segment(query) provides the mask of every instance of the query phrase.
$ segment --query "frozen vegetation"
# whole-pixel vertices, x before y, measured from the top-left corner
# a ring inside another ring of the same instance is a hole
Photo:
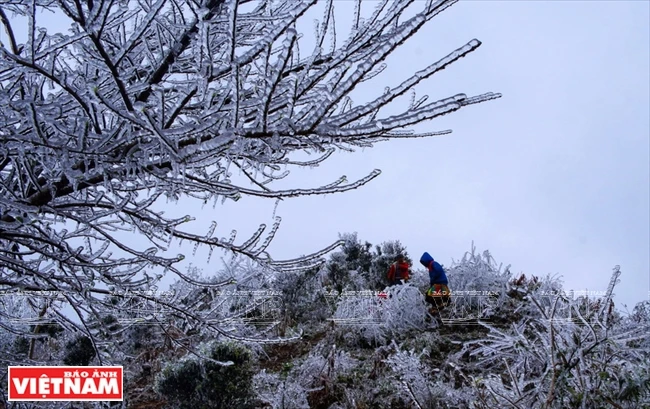
[[[426,273],[416,270],[410,283],[385,290],[385,273],[395,254],[408,252],[396,240],[373,246],[348,233],[328,247],[291,260],[278,260],[267,251],[281,223],[278,217],[248,237],[219,230],[216,220],[204,221],[200,232],[190,227],[193,216],[171,216],[179,200],[217,205],[251,196],[271,199],[338,193],[358,188],[379,176],[378,169],[355,181],[343,176],[322,186],[290,186],[291,171],[317,166],[335,153],[398,138],[425,137],[449,133],[448,129],[416,133],[410,127],[501,96],[491,92],[473,96],[460,93],[433,100],[415,93],[429,78],[478,49],[480,41],[472,38],[422,66],[357,103],[359,85],[381,74],[391,53],[455,1],[349,1],[350,13],[336,13],[334,1],[298,0],[164,0],[156,1],[0,0],[0,23],[5,34],[0,45],[0,372],[0,406],[17,409],[40,405],[6,401],[7,365],[124,365],[126,396],[125,402],[49,403],[40,407],[149,408],[537,408],[635,408],[649,406],[648,332],[650,304],[641,302],[628,314],[613,307],[612,294],[621,273],[616,267],[607,293],[596,299],[565,294],[556,278],[516,275],[496,265],[490,254],[472,251],[447,268],[454,299],[442,327],[426,313],[423,292],[427,286]],[[213,251],[227,254],[215,275],[181,264],[201,250],[214,265]],[[313,37],[300,32],[317,11]],[[169,290],[158,287],[162,277],[176,280]],[[194,249],[193,254],[177,254],[183,243]],[[335,30],[342,17],[350,30]]]
[[[123,406],[96,403],[93,407],[166,408],[491,408],[498,407],[533,408],[641,408],[650,406],[650,303],[642,302],[628,313],[614,307],[612,296],[621,272],[614,268],[609,289],[599,297],[566,294],[558,278],[518,275],[496,264],[489,252],[470,251],[447,268],[454,303],[442,313],[443,325],[429,317],[424,301],[428,273],[414,265],[413,278],[403,286],[386,287],[383,283],[390,260],[398,253],[409,255],[397,240],[374,246],[359,241],[354,233],[341,236],[345,244],[320,267],[279,276],[255,274],[255,266],[233,265],[227,272],[238,280],[215,291],[181,281],[172,287],[184,307],[209,312],[226,330],[237,328],[240,338],[234,342],[227,334],[217,335],[205,328],[188,326],[187,321],[172,310],[158,309],[147,324],[137,320],[145,310],[134,306],[120,316],[104,315],[98,318],[111,329],[102,335],[101,353],[111,357],[111,363],[125,366],[126,399]],[[88,365],[97,363],[92,343],[82,338],[73,338],[54,323],[34,332],[34,350],[28,338],[4,332],[0,350],[15,361],[54,364]],[[196,280],[211,280],[196,270],[187,273]]]
[[[195,216],[174,214],[179,202],[215,205],[253,196],[278,201],[284,198],[339,193],[360,187],[381,174],[376,168],[356,181],[343,176],[321,186],[289,186],[291,171],[317,166],[339,150],[349,150],[392,139],[440,135],[451,131],[413,132],[409,127],[500,96],[491,92],[471,97],[461,93],[430,102],[425,94],[416,99],[416,89],[424,81],[479,48],[480,41],[473,39],[381,91],[373,91],[360,103],[351,100],[359,85],[381,74],[391,53],[455,1],[352,1],[337,15],[334,1],[298,0],[253,1],[249,0],[93,1],[0,1],[0,24],[5,31],[0,51],[0,292],[29,294],[33,328],[23,325],[22,309],[1,309],[0,329],[12,333],[21,333],[30,339],[30,359],[34,358],[33,330],[55,322],[66,332],[91,341],[100,363],[109,357],[101,354],[101,335],[112,326],[99,318],[104,315],[117,316],[134,304],[175,308],[189,326],[240,339],[239,326],[213,319],[211,309],[196,310],[175,296],[162,296],[158,290],[162,277],[174,276],[189,285],[200,283],[184,271],[183,261],[205,253],[211,263],[215,252],[254,264],[265,274],[302,271],[319,266],[338,243],[291,260],[277,260],[267,251],[280,225],[280,217],[262,224],[252,236],[241,238],[236,230],[224,233],[215,220],[195,220]],[[231,276],[217,282],[211,277],[199,284],[210,294],[228,284]],[[313,37],[300,34],[311,17],[319,17]],[[345,19],[346,30],[336,31],[338,19]],[[195,250],[190,254],[179,253],[182,244]]]

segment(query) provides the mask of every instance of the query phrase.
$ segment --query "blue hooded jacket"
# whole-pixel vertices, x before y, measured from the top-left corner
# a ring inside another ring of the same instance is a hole
[[[424,253],[420,259],[420,263],[429,270],[430,285],[437,284],[443,284],[448,285],[448,280],[444,270],[442,266],[437,262],[433,258],[428,252],[424,252]]]

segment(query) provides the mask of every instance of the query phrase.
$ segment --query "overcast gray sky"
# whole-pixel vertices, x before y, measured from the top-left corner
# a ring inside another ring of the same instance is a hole
[[[474,241],[479,251],[489,249],[497,261],[512,265],[512,271],[541,276],[551,273],[564,276],[565,288],[606,290],[613,267],[619,263],[623,272],[616,299],[629,305],[648,298],[650,287],[650,158],[650,56],[649,1],[464,1],[443,12],[391,56],[388,70],[358,90],[361,103],[476,37],[484,43],[480,49],[420,85],[419,93],[438,99],[462,92],[471,95],[490,91],[502,93],[504,98],[468,108],[415,128],[419,130],[453,129],[454,134],[436,138],[391,141],[354,153],[339,153],[316,169],[296,172],[282,186],[310,187],[328,183],[345,174],[352,181],[379,167],[383,175],[361,189],[343,194],[285,200],[277,209],[284,222],[269,250],[275,259],[291,258],[320,249],[336,240],[338,233],[358,232],[360,239],[376,243],[399,238],[414,259],[426,250],[445,265],[462,257]],[[184,202],[167,213],[192,213],[203,231],[212,219],[219,221],[217,236],[228,236],[231,228],[237,228],[242,239],[271,218],[274,202],[245,198],[236,203],[201,210]],[[187,260],[210,271],[217,267],[214,260],[208,267],[201,253]],[[349,19],[351,1],[337,0],[334,5]],[[303,32],[309,37],[313,31],[310,27]]]
[[[504,93],[501,99],[465,109],[416,129],[434,130],[452,128],[454,133],[445,137],[391,141],[353,154],[340,153],[318,168],[292,174],[295,186],[307,187],[329,182],[346,173],[351,180],[379,167],[383,175],[359,190],[338,195],[294,199],[283,202],[277,210],[284,222],[270,249],[275,258],[287,258],[317,250],[332,242],[339,232],[358,232],[360,239],[376,243],[399,238],[414,258],[427,250],[445,264],[462,257],[474,241],[479,251],[489,249],[497,261],[512,265],[512,272],[539,275],[562,274],[566,288],[606,290],[614,265],[620,265],[623,272],[615,300],[631,305],[648,298],[650,277],[650,205],[649,2],[641,1],[467,1],[457,4],[433,20],[389,59],[387,72],[366,85],[362,92],[376,94],[475,37],[484,42],[479,50],[427,81],[419,90],[436,99],[462,92],[471,95],[491,91]],[[253,232],[257,223],[268,221],[274,204],[258,207],[255,200],[246,198],[233,206],[217,207],[215,213],[226,237],[230,227],[238,227],[241,234]],[[334,2],[339,9],[349,6],[344,0]],[[250,217],[254,208],[260,217]]]

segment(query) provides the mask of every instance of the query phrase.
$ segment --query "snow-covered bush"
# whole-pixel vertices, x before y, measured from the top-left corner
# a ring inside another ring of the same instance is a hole
[[[202,346],[209,359],[201,359],[194,356],[185,357],[175,362],[171,362],[166,365],[156,380],[156,391],[167,400],[171,406],[180,409],[241,408],[252,408],[254,403],[252,384],[254,374],[251,351],[241,345],[233,342],[215,342]]]
[[[164,302],[158,304],[158,321],[179,329],[182,333],[192,336],[194,341],[206,341],[212,338],[212,331],[225,331],[221,326],[227,324],[227,330],[230,336],[248,339],[263,337],[280,323],[283,306],[282,293],[275,287],[276,277],[275,272],[263,266],[240,257],[234,257],[224,263],[224,268],[208,276],[201,269],[189,268],[184,280],[179,280],[170,286],[169,290],[161,293],[158,299],[165,295]],[[190,315],[179,314],[179,310],[192,311]]]
[[[627,316],[626,318],[621,321],[621,327],[624,329],[632,329],[639,326],[644,327],[650,327],[650,299],[639,303],[634,307],[632,313]],[[639,340],[629,342],[629,347],[636,348],[647,351],[650,351],[650,336]]]
[[[79,336],[72,341],[66,344],[66,348],[65,355],[63,359],[63,364],[70,366],[88,366],[92,360],[96,356],[96,352],[91,340],[85,336]]]
[[[412,284],[387,288],[387,272],[396,255],[403,254],[407,262],[412,263],[404,246],[397,240],[384,242],[374,248],[369,242],[361,243],[355,233],[340,235],[345,244],[341,250],[332,254],[324,269],[324,281],[328,298],[333,308],[331,319],[339,326],[338,333],[349,345],[375,345],[384,344],[390,340],[393,334],[415,328],[421,328],[424,322],[426,308],[422,291]],[[380,292],[386,294],[390,293],[390,298],[379,297]]]
[[[309,389],[302,385],[299,380],[294,377],[289,378],[288,376],[274,373],[268,373],[264,369],[253,377],[253,388],[258,399],[272,409],[310,409],[308,401],[308,393]]]
[[[472,248],[470,252],[466,252],[459,262],[454,261],[451,266],[445,269],[449,280],[449,285],[452,295],[453,304],[447,309],[447,313],[450,318],[464,319],[471,318],[482,318],[487,319],[499,313],[507,299],[506,294],[508,280],[512,277],[508,266],[504,269],[502,265],[497,265],[494,259],[488,250],[478,254],[472,242]]]
[[[428,314],[423,292],[418,288],[408,283],[384,289],[387,297],[381,297],[375,292],[343,294],[340,298],[332,319],[339,325],[339,331],[349,345],[384,345],[395,337],[414,329],[423,329]]]
[[[257,396],[260,400],[275,409],[326,407],[335,402],[344,399],[345,393],[340,384],[342,379],[350,375],[352,370],[360,364],[347,352],[321,341],[310,352],[305,358],[286,366],[282,373],[268,373],[265,369],[256,375],[253,382]]]
[[[561,293],[549,297],[543,290],[544,286],[535,285],[524,293],[524,297],[537,311],[533,314],[526,314],[509,328],[499,329],[485,324],[490,331],[488,338],[467,344],[468,351],[478,359],[475,365],[482,368],[486,374],[482,379],[476,379],[477,393],[481,398],[479,407],[512,406],[526,408],[604,407],[613,403],[622,408],[636,408],[650,403],[649,351],[630,347],[631,343],[648,339],[650,328],[647,324],[626,327],[611,319],[614,315],[611,300],[620,272],[617,267],[614,272],[607,293],[600,302],[589,304],[598,307],[585,310],[582,303]]]
[[[275,289],[279,291],[281,299],[282,329],[288,326],[297,326],[303,328],[317,328],[322,324],[330,317],[331,313],[330,301],[326,295],[326,291],[323,285],[324,275],[324,268],[312,269],[303,272],[289,272],[278,276],[275,282]]]
[[[413,262],[404,246],[397,240],[390,240],[375,246],[366,241],[362,243],[358,238],[357,233],[346,233],[338,236],[343,244],[340,250],[331,254],[327,267],[327,285],[335,291],[339,292],[345,290],[381,290],[386,286],[388,269],[398,254],[402,254],[407,262],[412,266]]]
[[[339,250],[331,254],[325,269],[326,275],[326,283],[328,288],[336,292],[346,291],[357,291],[370,289],[377,280],[375,276],[375,266],[377,259],[377,254],[372,251],[372,244],[366,241],[362,243],[356,233],[350,233],[340,234],[339,237],[343,244]],[[385,277],[382,284],[385,285]]]
[[[447,409],[468,407],[475,399],[474,390],[468,387],[458,387],[452,382],[443,380],[440,369],[431,365],[432,361],[431,352],[433,345],[422,349],[406,349],[404,344],[393,342],[391,346],[392,352],[384,361],[390,371],[385,377],[395,388],[395,396],[408,403],[407,407],[426,409]],[[437,364],[442,367],[451,365],[436,357]]]
[[[359,288],[355,288],[360,284],[361,288],[365,287],[363,280],[359,283],[360,274],[355,270],[350,268],[351,267],[346,255],[341,252],[336,252],[331,255],[330,260],[326,265],[327,283],[332,290],[336,292],[341,292],[344,290],[356,290]],[[352,277],[358,278],[352,281]]]
[[[397,394],[413,402],[414,406],[420,408],[428,406],[434,397],[433,391],[429,387],[431,380],[427,370],[422,363],[420,357],[425,354],[427,350],[417,353],[413,350],[409,351],[400,350],[395,342],[392,343],[396,351],[385,360],[392,372],[391,381],[395,385]]]

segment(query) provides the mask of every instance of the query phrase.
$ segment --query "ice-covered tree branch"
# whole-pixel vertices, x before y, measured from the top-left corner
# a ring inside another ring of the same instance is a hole
[[[175,266],[185,256],[164,254],[181,240],[209,250],[221,249],[249,257],[265,268],[291,270],[319,263],[323,250],[294,260],[275,260],[266,252],[278,228],[279,219],[267,230],[265,225],[241,243],[214,237],[216,226],[200,234],[187,228],[190,217],[166,218],[157,208],[162,199],[198,198],[204,202],[253,196],[273,199],[344,192],[361,187],[379,175],[378,169],[352,182],[343,177],[322,186],[274,189],[272,182],[290,177],[292,168],[319,165],[337,151],[397,138],[439,135],[450,131],[416,133],[406,128],[500,96],[490,92],[471,97],[461,93],[426,103],[426,95],[390,116],[381,113],[428,78],[476,50],[481,44],[475,39],[370,98],[370,102],[353,105],[350,95],[363,81],[376,80],[391,53],[454,1],[357,2],[352,31],[344,42],[339,41],[335,18],[338,2],[326,2],[314,39],[298,33],[299,22],[323,3],[316,0],[245,1],[208,0],[200,2],[182,0],[145,2],[60,0],[62,1],[2,2],[0,21],[7,34],[7,44],[0,44],[0,242],[0,292],[19,288],[75,290],[68,302],[75,306],[94,301],[81,293],[89,288],[150,288],[156,280],[141,277],[148,267],[183,275]],[[69,31],[52,33],[41,13],[55,10],[68,21]],[[135,233],[146,240],[130,245],[123,238],[125,233]],[[359,18],[366,5],[376,6],[369,19]],[[319,155],[313,161],[297,156],[303,152]],[[10,19],[9,13],[22,18],[23,26]]]

